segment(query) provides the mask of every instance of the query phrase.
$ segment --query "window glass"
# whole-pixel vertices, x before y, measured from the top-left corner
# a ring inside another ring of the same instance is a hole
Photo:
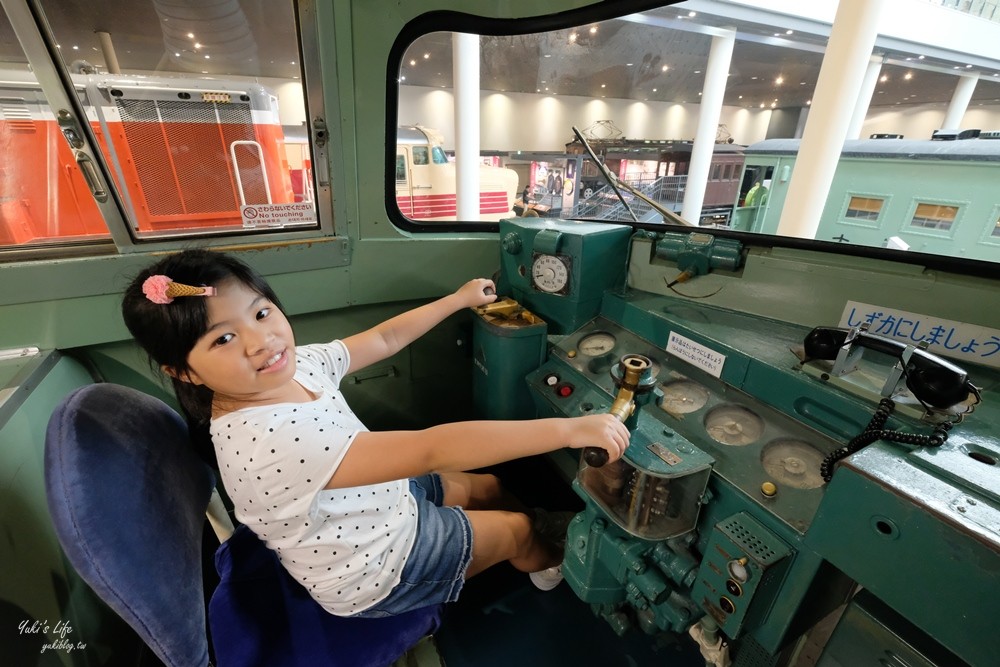
[[[305,139],[305,116],[293,3],[289,0],[250,4],[236,0],[181,4],[156,0],[107,0],[98,11],[81,12],[74,4],[58,0],[41,0],[61,58],[85,110],[115,186],[134,237],[141,238],[238,231],[250,228],[316,227],[310,152]],[[88,226],[104,225],[86,199],[86,188],[67,188],[75,197],[60,192],[59,206],[85,219]],[[64,147],[49,139],[48,166],[70,183],[78,178]],[[65,239],[77,228],[58,229],[55,234]],[[109,32],[106,16],[116,17]],[[2,97],[19,97],[8,89]]]
[[[915,211],[911,220],[911,226],[929,229],[946,230],[950,229],[957,216],[958,211],[958,207],[954,206],[926,203],[918,203]]]
[[[56,243],[101,240],[110,236],[89,188],[76,164],[72,150],[62,134],[40,85],[15,37],[7,13],[0,13],[0,51],[3,55],[3,71],[0,75],[0,215],[0,247],[23,247]]]
[[[456,222],[497,219],[485,212],[489,192],[508,202],[520,202],[526,189],[538,215],[571,219],[631,219],[588,156],[580,158],[570,150],[576,127],[586,138],[610,172],[629,185],[637,179],[637,163],[655,161],[641,190],[673,211],[696,210],[685,199],[699,196],[703,223],[707,211],[733,229],[768,234],[803,234],[793,216],[782,217],[784,205],[807,195],[810,210],[823,212],[813,238],[844,244],[883,248],[888,236],[918,234],[910,248],[960,258],[999,261],[995,243],[979,249],[979,240],[993,237],[994,201],[984,195],[996,180],[1000,141],[976,140],[944,142],[930,140],[953,97],[959,75],[970,68],[979,75],[961,127],[988,127],[998,111],[997,76],[987,62],[944,51],[931,56],[919,35],[878,35],[874,51],[887,53],[859,135],[897,138],[847,140],[825,197],[794,178],[802,138],[815,131],[814,124],[844,113],[844,97],[821,96],[839,106],[835,109],[813,109],[820,69],[849,67],[823,51],[838,28],[811,14],[798,30],[789,24],[789,15],[758,6],[751,18],[727,1],[707,0],[635,8],[636,3],[601,3],[603,21],[575,20],[585,14],[568,11],[544,15],[548,31],[497,35],[505,26],[514,31],[533,30],[540,22],[526,19],[484,24],[491,34],[475,36],[473,16],[458,26],[443,16],[420,23],[427,31],[399,50],[396,120],[400,132],[420,121],[425,144],[455,155],[454,161],[426,169],[425,179],[395,188],[401,210],[427,211],[422,201],[453,201],[456,168],[481,156],[458,154],[456,127],[478,127],[478,153],[499,157],[492,175],[479,181],[480,216]],[[692,144],[703,118],[713,118],[712,167]],[[714,43],[734,38],[731,60],[711,69],[726,75],[706,83]],[[914,201],[963,201],[961,217],[944,209],[912,219]],[[560,196],[538,180],[538,163],[565,172],[567,185]],[[967,53],[985,54],[996,40],[970,30]],[[720,109],[703,110],[700,98],[708,85],[717,90]],[[407,217],[414,222],[456,221],[451,206],[434,217]],[[455,65],[478,60],[478,74],[457,78]],[[926,11],[951,23],[957,13],[927,4]],[[514,187],[500,183],[503,168],[513,172]],[[688,142],[687,156],[667,145]],[[642,210],[643,223],[663,220]],[[733,167],[715,167],[732,156]],[[738,187],[716,187],[733,180]],[[634,208],[643,208],[625,191]],[[709,187],[694,187],[694,177]]]
[[[851,196],[844,217],[849,219],[868,220],[877,220],[881,211],[884,201],[883,199],[857,196]]]

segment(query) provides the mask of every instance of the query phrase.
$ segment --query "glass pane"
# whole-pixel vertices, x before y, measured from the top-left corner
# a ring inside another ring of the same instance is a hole
[[[79,12],[74,4],[59,0],[41,1],[59,50],[81,97],[134,231],[141,237],[240,230],[246,228],[315,227],[310,151],[306,142],[304,101],[293,3],[289,0],[260,3],[220,0],[208,3],[178,3],[159,0],[110,0],[101,5],[101,12]],[[103,17],[116,17],[110,25]]]
[[[867,220],[876,220],[882,208],[883,200],[881,199],[852,196],[849,203],[845,216],[847,218]]]
[[[0,13],[0,49],[3,71],[0,75],[0,208],[0,247],[23,247],[56,243],[89,241],[109,238],[109,233],[95,201],[55,120],[55,116],[13,32],[9,19],[5,13]]]
[[[874,52],[884,55],[864,120],[845,141],[838,165],[821,165],[833,177],[825,196],[794,178],[802,136],[816,133],[824,118],[852,115],[859,100],[823,95],[835,108],[813,109],[821,69],[841,72],[852,65],[824,51],[837,27],[806,8],[795,20],[771,7],[755,6],[752,17],[731,2],[710,0],[637,8],[635,3],[602,3],[604,20],[583,22],[575,12],[546,14],[547,31],[536,33],[538,23],[527,19],[492,25],[464,54],[456,23],[424,22],[429,31],[405,46],[398,73],[397,125],[410,126],[419,121],[437,133],[446,152],[456,151],[456,118],[478,125],[479,151],[516,175],[515,211],[569,219],[633,219],[586,155],[574,150],[574,127],[580,130],[612,174],[674,212],[687,211],[692,223],[879,248],[897,234],[916,252],[1000,262],[992,231],[1000,140],[989,141],[998,107],[1000,74],[982,57],[997,41],[977,29],[979,19],[927,4],[928,14],[950,27],[931,54],[925,39],[901,23],[875,37]],[[982,128],[981,138],[946,142],[929,140],[943,123],[963,72],[980,76],[957,129]],[[397,188],[397,201],[411,205],[433,192],[450,201],[454,175],[443,170],[441,179],[425,182],[408,173],[405,187]],[[962,201],[962,216],[949,221],[919,219],[911,226],[915,201]],[[791,201],[806,196],[819,221],[781,214],[794,186]],[[664,219],[627,192],[623,194],[642,222],[657,223]],[[709,136],[700,127],[703,118],[712,118],[710,165],[691,138]],[[478,57],[478,79],[454,78],[454,65]],[[866,199],[882,199],[880,209],[844,206],[862,188]],[[732,58],[708,68],[710,58],[716,57],[732,35]],[[560,168],[565,187],[554,193],[546,177]],[[969,27],[961,48],[943,45],[946,34],[962,34]],[[700,100],[708,88],[719,109],[705,109]],[[727,177],[729,161],[735,165],[731,189]],[[502,24],[519,34],[496,34]],[[476,25],[471,17],[460,28],[471,31]],[[706,83],[709,71],[725,73]]]
[[[912,226],[934,229],[949,230],[957,215],[958,207],[943,205],[923,203],[919,203],[916,208],[915,212],[911,221]]]

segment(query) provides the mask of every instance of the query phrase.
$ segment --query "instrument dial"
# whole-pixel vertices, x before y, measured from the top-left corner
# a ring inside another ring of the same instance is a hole
[[[710,396],[707,388],[691,380],[678,380],[662,385],[663,397],[659,406],[665,411],[677,414],[687,414],[697,411],[706,405]]]
[[[577,345],[579,352],[585,356],[596,357],[603,355],[613,350],[616,340],[614,335],[608,332],[598,331],[587,335],[582,338]]]
[[[539,290],[549,293],[557,293],[565,289],[569,279],[569,270],[565,262],[559,257],[552,255],[540,254],[534,260],[532,266],[532,278],[534,286]]]

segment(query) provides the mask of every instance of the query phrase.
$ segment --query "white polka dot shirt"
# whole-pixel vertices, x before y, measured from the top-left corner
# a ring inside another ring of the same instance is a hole
[[[364,610],[386,597],[399,580],[416,531],[416,506],[406,480],[361,487],[326,490],[326,486],[357,433],[368,430],[351,411],[338,387],[349,365],[349,352],[340,340],[329,344],[298,346],[295,380],[319,397],[308,403],[287,403],[245,408],[212,420],[211,431],[224,486],[233,503],[237,518],[275,550],[284,566],[331,614],[350,615]]]

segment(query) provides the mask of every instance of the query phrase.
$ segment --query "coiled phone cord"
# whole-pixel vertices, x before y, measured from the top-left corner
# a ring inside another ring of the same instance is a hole
[[[900,443],[919,446],[939,447],[947,440],[948,434],[955,422],[951,421],[938,424],[929,435],[924,435],[884,429],[885,424],[895,407],[895,403],[890,398],[883,398],[880,403],[867,427],[844,447],[839,448],[828,455],[821,464],[820,471],[825,482],[830,482],[836,463],[866,446],[880,439]]]

